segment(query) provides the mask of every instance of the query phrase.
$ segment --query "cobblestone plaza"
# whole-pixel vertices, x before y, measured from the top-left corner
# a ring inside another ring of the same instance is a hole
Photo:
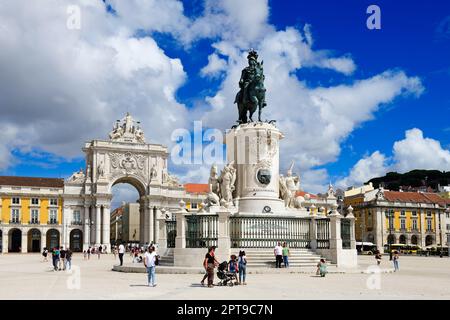
[[[124,273],[111,271],[111,266],[117,262],[111,254],[102,255],[100,259],[92,255],[90,260],[83,260],[83,255],[75,254],[73,260],[74,273],[70,275],[63,271],[53,272],[51,266],[51,262],[42,262],[42,256],[35,254],[10,254],[0,256],[0,299],[38,299],[43,300],[66,299],[77,299],[98,300],[109,299],[150,300],[155,299],[192,300],[217,299],[221,300],[232,299],[237,300],[250,298],[260,300],[273,299],[277,300],[296,299],[425,299],[450,299],[450,258],[401,256],[400,261],[400,271],[396,273],[390,272],[392,268],[387,256],[383,256],[381,269],[388,272],[376,275],[365,273],[368,267],[376,264],[373,256],[358,256],[359,265],[357,269],[331,271],[325,278],[316,277],[313,268],[304,273],[294,273],[296,269],[282,269],[277,273],[254,274],[248,269],[248,286],[216,287],[211,289],[200,286],[201,274],[157,274],[157,287],[147,287],[147,275],[140,273]],[[126,254],[124,263],[131,263],[131,258]],[[80,275],[79,282],[76,275]]]

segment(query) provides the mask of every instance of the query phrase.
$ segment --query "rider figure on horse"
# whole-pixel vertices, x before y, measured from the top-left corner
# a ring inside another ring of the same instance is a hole
[[[235,103],[238,103],[239,115],[239,123],[247,123],[247,112],[250,112],[250,119],[252,122],[252,115],[259,106],[259,121],[261,121],[260,117],[261,115],[261,109],[266,105],[265,98],[264,77],[262,64],[257,61],[258,56],[257,52],[252,49],[247,56],[249,66],[243,69],[239,83],[240,90],[236,96]]]

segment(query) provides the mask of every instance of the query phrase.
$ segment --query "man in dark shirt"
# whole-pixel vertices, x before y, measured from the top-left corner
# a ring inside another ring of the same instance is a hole
[[[59,270],[65,270],[66,268],[66,252],[63,247],[60,247],[60,263]]]

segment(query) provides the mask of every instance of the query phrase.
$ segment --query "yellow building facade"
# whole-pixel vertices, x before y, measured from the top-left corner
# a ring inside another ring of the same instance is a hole
[[[62,196],[64,183],[63,179],[49,178],[13,177],[8,177],[2,176],[0,179],[0,224],[1,252],[40,252],[45,247],[51,248],[60,245],[60,240],[62,229],[62,222],[63,200]]]
[[[356,241],[373,242],[381,252],[386,244],[400,244],[417,245],[421,247],[447,245],[450,231],[448,227],[449,222],[448,218],[450,202],[435,193],[407,192],[398,192],[381,189],[370,190],[344,197],[345,206],[353,206],[355,218],[355,235]]]

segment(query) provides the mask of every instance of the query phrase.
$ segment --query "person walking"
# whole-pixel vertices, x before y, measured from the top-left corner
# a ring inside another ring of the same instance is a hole
[[[52,259],[54,271],[58,271],[58,268],[60,256],[60,252],[58,248],[56,247],[54,247],[52,251]]]
[[[276,261],[276,268],[281,268],[281,263],[283,259],[282,253],[283,249],[280,242],[277,242],[277,244],[274,249],[274,253]]]
[[[394,251],[393,260],[394,268],[394,272],[399,271],[399,255],[398,251]]]
[[[66,264],[65,266],[66,260],[66,250],[63,249],[65,248],[61,246],[60,249],[60,261],[59,270],[65,270],[66,268]]]
[[[282,248],[282,253],[284,265],[285,268],[287,268],[289,267],[289,263],[288,258],[290,254],[289,248],[288,247],[286,243],[287,242],[284,242]]]
[[[84,260],[87,260],[87,250],[84,250],[83,253]]]
[[[245,251],[241,250],[239,253],[238,262],[239,282],[239,284],[247,285],[246,284],[246,268],[247,260],[246,256]]]
[[[92,252],[92,250],[93,250],[90,246],[87,251],[88,260],[90,260],[90,256]]]
[[[215,246],[213,246],[209,248],[208,252],[205,256],[205,258],[203,264],[208,276],[208,288],[213,288],[214,286],[214,269],[219,263],[216,258],[215,255]]]
[[[156,281],[155,272],[157,257],[156,252],[155,252],[153,247],[149,246],[148,248],[148,252],[145,253],[144,258],[144,265],[147,269],[148,277],[148,286],[155,287],[157,286]]]
[[[69,249],[67,249],[66,254],[66,259],[65,257],[66,263],[66,268],[64,269],[71,270],[71,266],[72,252],[69,247]]]
[[[125,247],[122,242],[119,246],[118,251],[119,258],[120,262],[120,266],[124,265],[123,264],[123,258],[125,251]]]
[[[45,247],[44,247],[42,255],[43,255],[43,262],[48,262],[47,255],[48,257],[48,249]]]
[[[102,248],[101,245],[97,248],[97,252],[96,250],[98,257],[99,260],[100,258],[100,256],[102,252]]]
[[[114,255],[114,261],[116,259],[117,255],[117,248],[115,245],[112,250]]]
[[[376,260],[377,262],[378,267],[381,263],[382,257],[382,256],[379,250],[377,250],[375,257]]]

